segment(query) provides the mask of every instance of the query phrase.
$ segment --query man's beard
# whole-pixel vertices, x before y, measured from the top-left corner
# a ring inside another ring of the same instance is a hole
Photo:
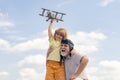
[[[67,56],[69,54],[65,52],[60,51],[62,52],[59,53],[63,56]]]

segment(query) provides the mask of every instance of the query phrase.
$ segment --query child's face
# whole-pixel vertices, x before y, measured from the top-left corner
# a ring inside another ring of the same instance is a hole
[[[55,35],[55,39],[58,40],[62,40],[63,38],[63,36],[61,34],[57,33]]]

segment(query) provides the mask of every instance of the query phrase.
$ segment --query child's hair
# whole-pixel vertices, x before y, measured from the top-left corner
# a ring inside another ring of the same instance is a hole
[[[55,30],[54,37],[55,39],[55,35],[58,34],[62,36],[64,41],[64,39],[67,39],[67,30],[64,28],[57,28],[59,29]]]

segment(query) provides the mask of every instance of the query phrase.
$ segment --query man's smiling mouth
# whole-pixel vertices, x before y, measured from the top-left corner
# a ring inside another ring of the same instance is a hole
[[[62,49],[61,52],[65,52],[65,49]]]

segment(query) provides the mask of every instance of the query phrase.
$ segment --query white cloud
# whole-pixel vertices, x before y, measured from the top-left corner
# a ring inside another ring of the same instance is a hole
[[[115,69],[119,69],[120,65],[120,61],[116,61],[115,59],[115,61],[111,61],[105,60],[106,61],[102,61],[101,60],[100,65],[106,68],[110,68],[113,69],[111,68]]]
[[[9,27],[14,26],[14,23],[8,20],[8,14],[5,14],[0,12],[0,27],[4,27],[2,28],[6,27]]]
[[[0,12],[0,19],[5,19],[3,18],[8,17],[8,14],[5,14]]]
[[[100,62],[100,70],[102,70],[100,75],[104,75],[104,76],[101,76],[100,80],[110,80],[111,79],[111,80],[120,80],[119,72],[120,73],[120,68],[119,68],[120,67],[120,61],[114,60],[114,61],[108,61],[108,60],[102,61]],[[104,77],[105,76],[105,77]]]
[[[18,66],[20,67],[19,76],[17,80],[45,80],[45,71],[46,73],[45,65],[46,61],[45,56],[41,55],[31,55],[24,58],[24,59],[18,62]],[[30,67],[30,66],[26,68],[23,68],[27,66],[26,65],[31,65],[31,68]],[[34,67],[35,65],[37,67]],[[40,69],[37,68],[38,66],[39,68]],[[32,67],[33,64],[34,66]],[[43,70],[40,70],[41,69]]]
[[[101,7],[105,7],[114,2],[116,0],[101,0],[100,5]]]
[[[13,45],[11,44],[13,43],[9,44],[11,43],[6,40],[0,39],[0,50],[3,51],[14,52],[12,53],[16,52],[14,53],[18,52],[31,50],[38,49],[47,49],[48,47],[48,42],[47,38],[37,38],[39,39],[34,39],[26,41],[27,42],[23,42]]]
[[[10,45],[8,41],[1,39],[0,40],[0,50],[5,50],[10,48]]]
[[[40,38],[36,39],[28,40],[28,41],[17,44],[16,45],[12,47],[12,50],[13,52],[18,51],[26,51],[36,49],[44,49],[48,48],[48,42],[47,38]]]
[[[15,25],[11,22],[9,21],[8,21],[0,21],[0,27],[8,27],[9,26],[10,27]]]
[[[93,32],[88,33],[86,32],[78,32],[73,35],[69,35],[69,38],[74,42],[75,46],[75,48],[81,52],[82,53],[90,53],[95,52],[99,50],[98,47],[100,43],[100,41],[102,41],[106,39],[106,37],[103,33]]]
[[[88,72],[89,76],[89,80],[94,80],[92,79],[97,80],[120,80],[120,75],[119,77],[120,70],[119,66],[120,68],[120,61],[115,60],[111,61],[105,60],[103,61],[99,62],[101,63],[97,62],[100,64],[98,66],[91,68],[93,67],[87,69],[89,70],[86,70],[90,72]]]
[[[2,72],[0,72],[0,77],[7,76],[9,75],[9,73],[4,71]]]
[[[35,69],[31,68],[24,68],[20,70],[19,74],[19,78],[16,80],[41,80],[40,77],[40,73],[38,73]],[[41,75],[41,77],[42,77],[42,76]]]
[[[42,55],[31,55],[24,58],[24,59],[18,62],[18,66],[23,67],[25,65],[30,65],[28,64],[33,65],[35,66],[36,64],[36,66],[43,65],[47,62],[44,62],[47,60],[45,59],[46,57]]]

